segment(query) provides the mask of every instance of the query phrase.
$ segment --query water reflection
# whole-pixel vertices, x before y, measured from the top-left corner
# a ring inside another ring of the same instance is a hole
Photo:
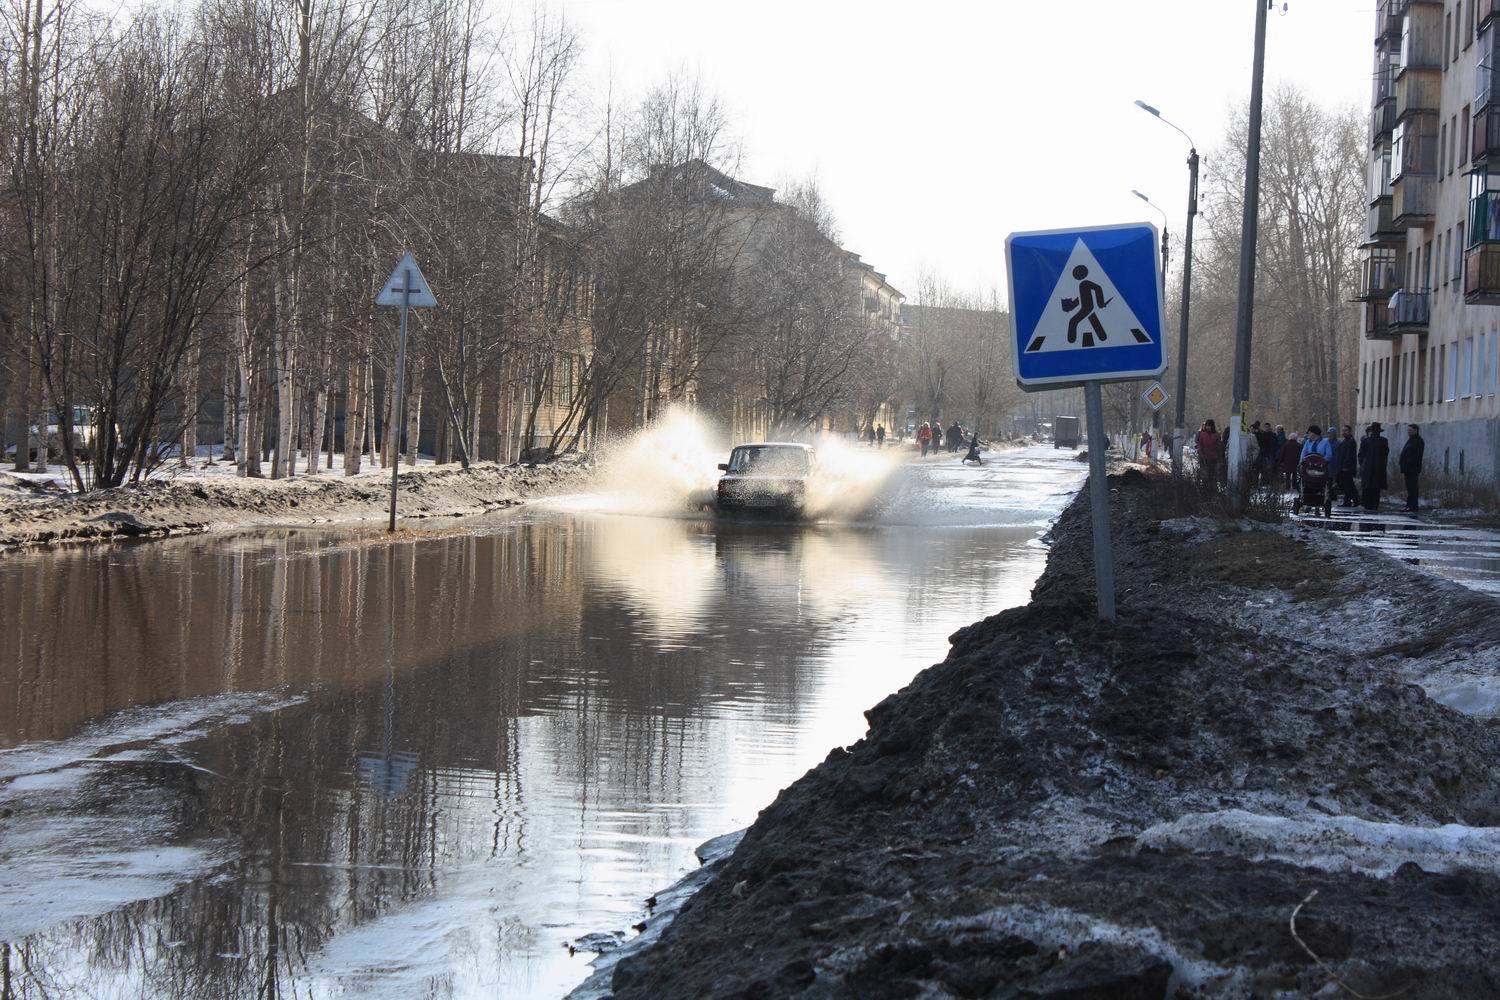
[[[0,808],[25,821],[0,828],[0,968],[14,996],[559,995],[588,971],[561,943],[584,931],[628,925],[640,900],[690,866],[695,843],[750,822],[781,786],[863,730],[862,711],[941,654],[954,627],[1024,598],[1041,560],[1032,528],[930,532],[752,525],[529,513],[496,521],[493,532],[386,547],[355,533],[283,532],[21,558],[0,563],[0,605],[20,610],[1,661],[0,746],[28,745],[0,757]],[[140,846],[185,852],[179,879],[119,881],[92,897],[78,888]],[[82,727],[114,710],[161,702],[172,710]],[[55,915],[19,904],[27,895],[67,897],[73,909]],[[232,692],[270,691],[275,703],[227,701]],[[37,859],[61,856],[70,868],[62,875]]]

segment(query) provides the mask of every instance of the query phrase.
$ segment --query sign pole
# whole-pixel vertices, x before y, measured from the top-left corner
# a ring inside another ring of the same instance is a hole
[[[1088,451],[1090,467],[1089,481],[1091,504],[1093,549],[1098,613],[1100,620],[1114,622],[1116,618],[1114,577],[1106,476],[1105,435],[1103,427],[1103,412],[1101,388],[1098,381],[1085,382],[1086,412],[1088,427]]]
[[[411,268],[403,268],[402,297],[398,345],[397,374],[393,412],[396,438],[392,449],[393,453],[389,520],[389,532],[394,533],[396,529],[397,499],[397,489],[402,440],[401,435],[405,421],[404,399],[405,385],[405,361],[408,314],[412,289],[411,282]],[[387,434],[392,433],[392,428],[387,428]]]

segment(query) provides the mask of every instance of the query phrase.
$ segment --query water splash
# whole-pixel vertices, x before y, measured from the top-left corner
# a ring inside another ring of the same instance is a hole
[[[601,461],[595,506],[621,513],[660,515],[692,511],[711,504],[719,475],[718,464],[727,460],[732,444],[726,432],[698,414],[679,408],[667,411],[660,420],[611,447]],[[820,438],[814,444],[817,457],[816,469],[809,482],[806,515],[815,519],[848,519],[867,513],[899,462],[900,448],[877,449],[836,438]]]

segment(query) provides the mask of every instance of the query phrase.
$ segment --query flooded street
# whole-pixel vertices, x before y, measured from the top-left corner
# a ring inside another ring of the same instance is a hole
[[[463,523],[462,531],[390,544],[370,530],[277,530],[4,557],[0,567],[0,953],[7,995],[116,997],[559,996],[588,975],[587,955],[569,955],[565,941],[639,921],[643,899],[693,867],[696,844],[748,824],[782,787],[865,730],[862,712],[944,654],[953,629],[1025,600],[1046,555],[1037,538],[1084,474],[1070,453],[1042,448],[999,456],[977,471],[948,458],[902,467],[873,520],[788,524],[610,513],[598,497],[575,497]]]
[[[1340,533],[1354,544],[1375,549],[1411,565],[1485,593],[1500,595],[1500,530],[1438,522],[1393,512],[1370,513],[1349,511],[1335,506],[1332,519],[1325,526]],[[1319,524],[1315,518],[1305,523]]]

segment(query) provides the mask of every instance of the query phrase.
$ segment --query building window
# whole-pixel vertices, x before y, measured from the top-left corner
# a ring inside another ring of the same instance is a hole
[[[1488,346],[1487,333],[1482,331],[1476,336],[1476,342],[1474,362],[1474,378],[1472,390],[1473,396],[1478,397],[1485,395],[1487,383],[1487,350]]]
[[[1444,52],[1443,61],[1445,66],[1451,62],[1454,56],[1452,43],[1454,38],[1453,31],[1453,18],[1451,12],[1445,15],[1444,34]]]
[[[1450,144],[1448,159],[1448,173],[1451,175],[1456,166],[1458,142],[1459,125],[1456,113],[1451,119],[1451,126],[1449,138]]]
[[[1464,123],[1459,147],[1461,155],[1460,164],[1467,165],[1471,160],[1471,129],[1468,124],[1472,121],[1470,105],[1464,105],[1460,121]]]
[[[1474,337],[1468,337],[1463,342],[1460,381],[1460,397],[1469,398],[1473,393]]]
[[[1462,249],[1464,245],[1464,223],[1460,222],[1457,226],[1457,234],[1456,239],[1452,245],[1453,271],[1453,280],[1459,283],[1462,279]]]
[[[1476,9],[1478,4],[1478,0],[1470,0],[1466,12],[1467,18],[1465,32],[1465,48],[1472,44],[1476,33]]]
[[[1439,152],[1440,160],[1438,172],[1438,180],[1440,184],[1446,171],[1446,159],[1448,148],[1448,125],[1445,123],[1440,126],[1440,131]]]
[[[1451,402],[1456,400],[1458,377],[1459,355],[1458,344],[1454,343],[1453,350],[1447,352],[1447,363],[1445,369],[1445,378],[1446,382],[1444,396],[1444,401]],[[1448,345],[1444,345],[1445,351]]]
[[[1414,401],[1418,404],[1424,403],[1426,395],[1425,387],[1427,367],[1426,360],[1426,352],[1420,349],[1416,353],[1415,358],[1416,364],[1414,394]]]

